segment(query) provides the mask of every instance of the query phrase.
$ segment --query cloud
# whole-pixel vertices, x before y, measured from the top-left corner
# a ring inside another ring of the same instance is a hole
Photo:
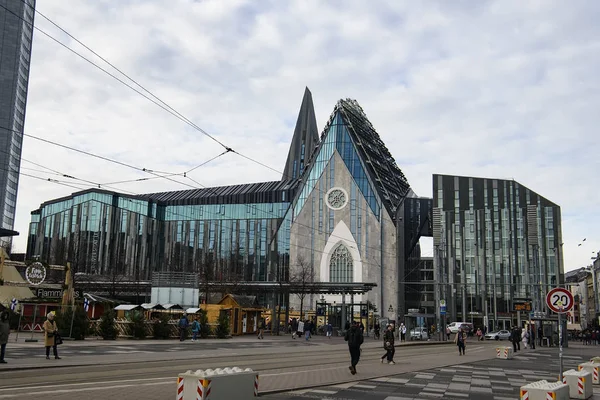
[[[600,5],[579,0],[567,4],[557,1],[529,2],[509,1],[400,3],[343,1],[252,2],[248,1],[159,1],[91,2],[58,1],[38,3],[38,9],[229,147],[282,170],[304,87],[312,89],[319,126],[323,127],[338,98],[352,97],[358,100],[419,196],[431,196],[431,174],[440,173],[512,178],[562,206],[565,266],[567,270],[588,264],[592,251],[600,250],[597,228],[600,224],[598,189],[600,164],[595,153],[600,141],[595,131],[600,124],[599,105],[600,28],[595,21]],[[180,173],[222,152],[221,146],[36,32],[34,38],[26,127],[26,132],[142,167]],[[108,182],[149,175],[25,138],[23,157],[60,171],[96,182]],[[281,175],[230,153],[190,174],[204,185],[221,185],[278,179]],[[16,248],[24,251],[30,211],[44,201],[71,193],[72,189],[23,177],[19,189]],[[125,191],[146,192],[186,189],[184,185],[155,179],[121,186]],[[36,24],[95,61],[100,61],[38,16]],[[583,237],[589,238],[582,247],[576,246]]]

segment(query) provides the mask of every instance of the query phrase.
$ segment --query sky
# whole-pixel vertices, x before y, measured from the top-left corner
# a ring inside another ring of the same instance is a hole
[[[341,1],[159,0],[38,1],[38,10],[224,145],[282,172],[305,86],[312,91],[319,130],[323,128],[339,98],[356,98],[419,196],[432,196],[432,173],[513,179],[562,206],[564,270],[590,265],[592,256],[600,249],[599,136],[593,132],[600,126],[600,24],[600,2],[539,0],[465,1]],[[222,146],[37,31],[34,36],[25,132],[153,171],[181,173],[221,154]],[[83,182],[61,177],[29,162],[90,182],[99,183],[154,177],[146,173],[77,153],[26,137],[23,147],[22,172],[71,184]],[[139,193],[189,189],[189,185],[196,187],[279,180],[281,174],[230,152],[189,173],[190,178],[176,177],[182,184],[162,179],[111,185],[111,189]],[[25,251],[30,212],[43,202],[73,193],[76,189],[22,175],[19,188],[14,251]],[[90,60],[119,75],[98,58],[37,14],[36,26]],[[423,242],[423,255],[432,255],[431,239]]]

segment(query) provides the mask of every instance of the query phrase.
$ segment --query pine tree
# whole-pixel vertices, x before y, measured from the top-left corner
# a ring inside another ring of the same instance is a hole
[[[105,340],[115,340],[117,337],[117,329],[115,325],[115,318],[116,316],[114,310],[108,308],[104,313],[98,327],[99,335]]]

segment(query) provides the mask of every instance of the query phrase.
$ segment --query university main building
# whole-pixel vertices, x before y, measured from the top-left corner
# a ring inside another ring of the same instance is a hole
[[[555,249],[560,241],[560,207],[513,181],[434,176],[434,199],[418,197],[356,100],[339,100],[320,136],[319,135],[310,91],[306,88],[282,178],[278,181],[159,193],[138,196],[93,189],[43,203],[39,210],[33,210],[26,258],[38,257],[49,264],[71,263],[76,273],[126,277],[147,282],[164,273],[191,273],[218,282],[247,283],[285,282],[302,270],[315,282],[338,284],[372,283],[373,289],[353,297],[354,303],[370,301],[382,316],[402,320],[408,316],[418,316],[432,323],[440,322],[440,299],[448,305],[448,318],[484,318],[487,325],[510,317],[513,295],[536,296],[527,286],[533,278],[549,285],[562,280],[562,255]],[[419,239],[424,236],[433,237],[437,257],[422,259]],[[341,303],[341,295],[329,294],[324,301]],[[475,260],[474,245],[483,247]],[[531,269],[537,276],[525,279]],[[304,308],[314,308],[314,298]]]

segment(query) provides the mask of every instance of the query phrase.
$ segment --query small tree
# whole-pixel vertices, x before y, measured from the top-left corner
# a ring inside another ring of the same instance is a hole
[[[144,315],[142,312],[134,311],[127,317],[130,323],[130,334],[136,339],[143,339],[147,336],[146,327],[146,320]]]
[[[305,298],[309,293],[309,287],[310,283],[314,282],[314,269],[311,263],[307,262],[302,256],[298,256],[296,264],[290,273],[290,281],[296,288],[295,293],[300,300],[300,320],[303,320],[303,307]]]
[[[212,333],[212,330],[209,324],[207,313],[205,310],[200,310],[199,322],[201,326],[200,329],[200,336],[201,338],[205,338],[209,337]]]
[[[88,317],[83,307],[75,306],[73,311],[73,307],[68,308],[64,312],[59,310],[56,314],[56,320],[61,336],[66,337],[70,337],[76,340],[84,340],[90,330]]]
[[[104,313],[101,319],[99,324],[98,331],[99,335],[105,340],[115,340],[117,337],[117,329],[115,325],[115,319],[116,315],[113,309],[107,309]]]
[[[170,322],[171,318],[168,314],[162,313],[153,326],[153,334],[154,338],[159,339],[166,339],[170,338],[171,334],[171,326]]]
[[[229,316],[227,312],[221,312],[218,319],[218,324],[216,330],[216,334],[217,338],[223,339],[226,338],[230,335],[230,329]]]

